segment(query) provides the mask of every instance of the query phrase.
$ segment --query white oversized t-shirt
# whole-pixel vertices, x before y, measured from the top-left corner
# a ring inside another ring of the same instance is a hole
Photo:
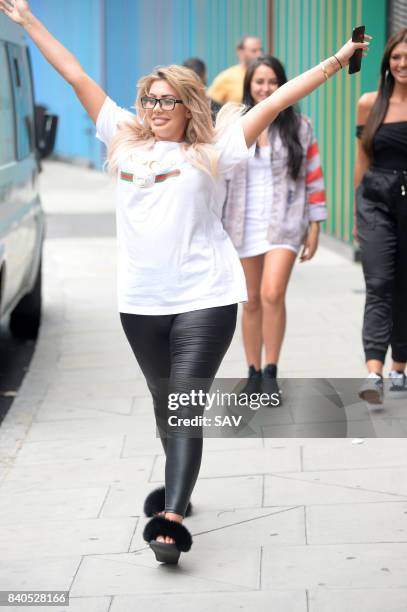
[[[135,154],[121,162],[117,175],[117,197],[116,206],[118,246],[118,304],[120,312],[149,315],[166,315],[231,304],[247,300],[245,277],[239,258],[220,220],[225,193],[224,174],[234,166],[251,155],[254,150],[247,148],[241,123],[237,121],[227,129],[216,145],[220,152],[219,177],[215,179],[191,165],[186,159],[179,142],[157,141],[152,148],[135,147]],[[116,131],[118,122],[128,113],[107,97],[98,116],[96,124],[98,138],[108,146]]]

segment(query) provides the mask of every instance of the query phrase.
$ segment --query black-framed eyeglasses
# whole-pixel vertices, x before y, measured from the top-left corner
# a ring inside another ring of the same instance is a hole
[[[169,111],[174,110],[176,104],[178,103],[183,104],[184,101],[169,97],[161,98],[157,98],[150,96],[141,96],[141,104],[143,108],[147,110],[151,110],[155,108],[158,101],[161,109],[165,111]]]

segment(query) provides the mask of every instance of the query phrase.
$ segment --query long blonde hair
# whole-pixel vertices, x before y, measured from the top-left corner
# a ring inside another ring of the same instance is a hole
[[[107,161],[109,172],[115,174],[120,165],[120,161],[130,156],[136,147],[143,147],[151,149],[155,141],[154,135],[149,125],[138,118],[144,114],[141,104],[141,97],[149,93],[152,83],[157,80],[165,80],[172,87],[191,115],[186,128],[183,150],[186,158],[193,166],[207,173],[211,176],[216,176],[219,154],[214,145],[227,127],[235,122],[236,118],[241,116],[245,107],[241,105],[229,103],[222,107],[218,114],[215,127],[213,124],[210,108],[204,85],[198,76],[191,69],[176,65],[170,65],[166,67],[158,67],[150,74],[141,78],[138,83],[138,94],[134,105],[137,111],[137,116],[129,112],[118,125],[118,129],[108,148]]]

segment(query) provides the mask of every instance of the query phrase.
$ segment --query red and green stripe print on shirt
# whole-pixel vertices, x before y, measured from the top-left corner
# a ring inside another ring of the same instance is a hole
[[[156,175],[155,178],[154,182],[157,183],[161,183],[170,178],[174,176],[178,176],[182,173],[179,169],[166,173]],[[133,174],[128,172],[120,171],[120,179],[127,182],[133,182],[134,175]]]
[[[121,171],[120,174],[120,179],[129,182],[133,182],[133,174],[126,172]]]
[[[156,175],[155,179],[155,183],[159,183],[164,181],[171,177],[180,175],[181,173],[181,171],[179,170],[175,170],[167,173]]]

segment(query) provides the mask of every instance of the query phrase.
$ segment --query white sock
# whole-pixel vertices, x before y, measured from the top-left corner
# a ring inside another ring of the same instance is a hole
[[[403,379],[403,373],[397,372],[399,371],[391,370],[389,374],[389,378],[402,379]]]
[[[381,376],[373,372],[371,372],[369,373],[367,378],[372,379],[370,378],[379,379],[381,378]]]

